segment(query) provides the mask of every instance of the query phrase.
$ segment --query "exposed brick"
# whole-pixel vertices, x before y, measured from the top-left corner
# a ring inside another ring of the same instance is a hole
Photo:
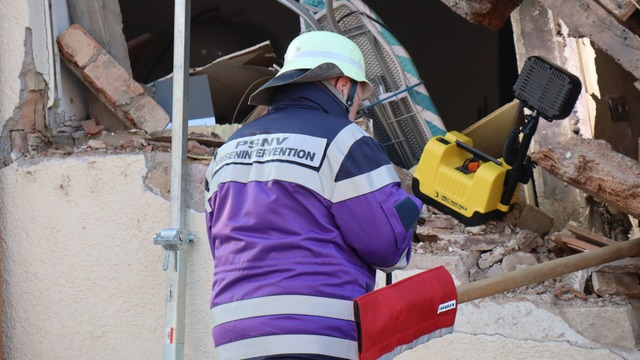
[[[101,48],[101,47],[80,25],[74,24],[57,37],[57,42],[60,50],[63,56],[77,66],[84,69],[92,59],[96,57]]]
[[[166,112],[158,103],[148,96],[141,98],[126,115],[127,120],[129,121],[137,127],[145,130],[149,132],[157,131],[165,128],[170,121],[169,115]]]
[[[17,122],[14,126],[12,130],[25,130],[30,131],[35,129],[36,119],[36,108],[41,101],[38,100],[41,96],[39,92],[35,91],[28,91],[22,104],[20,117]]]
[[[98,125],[94,119],[91,119],[86,121],[82,122],[82,126],[84,130],[84,132],[88,135],[93,135],[101,133],[104,129],[105,127],[102,125]]]
[[[140,84],[130,77],[126,70],[105,51],[101,51],[97,59],[84,70],[83,77],[92,88],[106,99],[110,108],[114,106],[126,111],[126,108],[130,107],[135,101],[136,97],[144,94],[144,89]]]

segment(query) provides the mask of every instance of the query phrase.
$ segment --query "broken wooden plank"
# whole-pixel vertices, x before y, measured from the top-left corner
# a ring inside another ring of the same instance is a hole
[[[612,150],[611,145],[604,140],[584,139],[577,136],[573,136],[563,143],[558,143],[552,148],[543,148],[532,153],[531,158],[542,168],[554,176],[596,198],[615,207],[626,214],[640,218],[640,163]]]
[[[210,147],[218,147],[222,146],[225,142],[224,140],[215,134],[209,135],[197,133],[189,133],[187,137],[188,141],[194,140],[203,145]],[[155,131],[149,134],[147,138],[151,141],[171,143],[172,139],[171,129],[162,129],[164,130]]]
[[[561,236],[560,239],[562,241],[569,247],[575,250],[584,251],[582,252],[586,251],[595,250],[600,248],[600,246],[595,245],[585,241],[567,236]]]
[[[599,48],[611,55],[616,61],[637,78],[640,78],[640,58],[638,54],[640,50],[640,37],[629,30],[599,4],[593,0],[570,1],[560,0],[539,0],[539,2],[551,10],[553,14],[562,20],[570,30],[571,36],[589,38]]]
[[[572,223],[568,223],[564,228],[574,234],[575,237],[582,240],[592,243],[596,245],[603,246],[616,244],[617,242],[604,236],[590,231],[579,227]]]
[[[626,21],[637,9],[636,5],[630,0],[598,0],[599,3],[607,10],[615,16],[622,21]]]
[[[559,233],[553,234],[550,238],[554,243],[562,248],[567,249],[572,249],[581,252],[598,249],[601,247],[583,240],[577,239],[568,235],[564,234],[564,232]]]

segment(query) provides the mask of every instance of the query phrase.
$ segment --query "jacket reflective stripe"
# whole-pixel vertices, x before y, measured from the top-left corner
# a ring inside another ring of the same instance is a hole
[[[319,354],[349,359],[358,359],[357,343],[354,341],[331,337],[315,335],[274,335],[247,339],[225,344],[215,348],[216,355],[216,359],[223,360],[227,359],[234,360],[262,356],[291,353]]]
[[[398,181],[398,176],[394,169],[393,165],[385,165],[373,171],[348,179],[336,183],[335,189],[329,200],[335,203],[362,195],[369,193],[391,183]]]
[[[206,197],[206,207],[207,211],[211,211],[208,199],[212,197],[218,189],[219,184],[232,181],[234,182],[247,183],[253,181],[262,181],[279,180],[302,185],[310,189],[323,196],[327,191],[327,182],[321,182],[316,171],[292,164],[280,162],[276,163],[255,163],[250,166],[245,165],[233,164],[226,165],[230,170],[217,173],[209,182],[210,187]],[[278,177],[273,175],[278,173]]]
[[[318,316],[353,321],[353,302],[349,300],[345,300],[311,296],[301,295],[278,295],[237,301],[217,306],[211,309],[214,327],[227,322],[254,317],[271,315],[288,314]]]

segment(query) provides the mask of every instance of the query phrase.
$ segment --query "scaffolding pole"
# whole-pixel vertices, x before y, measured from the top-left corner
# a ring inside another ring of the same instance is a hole
[[[174,31],[173,89],[172,110],[172,134],[170,188],[170,228],[163,230],[154,236],[154,243],[163,246],[166,252],[163,264],[163,269],[166,273],[165,312],[165,334],[163,354],[163,360],[179,360],[184,359],[185,325],[185,314],[187,263],[187,255],[193,236],[185,232],[185,210],[186,204],[185,177],[187,146],[187,126],[186,122],[188,105],[188,81],[190,34],[191,0],[175,0]]]

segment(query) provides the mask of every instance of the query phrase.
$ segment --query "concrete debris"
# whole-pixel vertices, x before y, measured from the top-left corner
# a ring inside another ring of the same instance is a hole
[[[535,265],[538,263],[534,255],[520,251],[505,256],[502,260],[501,266],[504,272],[510,272]]]
[[[554,218],[544,212],[539,208],[529,204],[517,203],[511,211],[505,216],[504,221],[507,223],[524,230],[528,230],[543,236],[547,234],[552,228],[554,224]]]
[[[520,203],[516,207],[522,210],[516,215],[508,214],[504,221],[492,220],[481,226],[466,227],[450,216],[445,215],[430,207],[425,206],[421,215],[415,238],[414,254],[425,254],[447,258],[453,255],[476,260],[467,263],[467,268],[461,271],[459,264],[448,271],[456,273],[455,278],[476,281],[546,262],[584,250],[566,245],[568,240],[579,241],[595,248],[617,243],[603,236],[579,227],[574,223],[567,224],[567,229],[548,235],[542,235],[550,229],[551,220],[545,225],[537,228],[540,233],[513,225],[530,223],[522,220],[523,209],[530,207]],[[548,293],[561,301],[570,301],[576,299],[582,301],[602,299],[604,297],[619,296],[631,299],[637,297],[636,288],[640,289],[638,274],[640,270],[640,258],[629,258],[590,269],[586,269],[538,284],[514,290],[515,293]],[[539,210],[528,210],[529,214],[542,214]],[[509,217],[511,224],[506,222]]]
[[[567,286],[577,291],[584,293],[588,279],[591,274],[591,269],[586,269],[568,274],[560,278],[558,282],[558,286],[563,287]]]

